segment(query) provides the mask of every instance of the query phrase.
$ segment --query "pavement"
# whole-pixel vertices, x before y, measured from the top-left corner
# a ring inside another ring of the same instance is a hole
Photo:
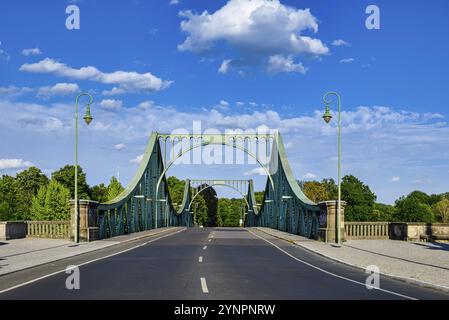
[[[374,300],[449,299],[448,293],[380,276],[380,288],[369,289],[365,283],[368,276],[363,270],[343,264],[314,253],[302,247],[255,228],[246,229],[238,228],[191,228],[171,231],[134,240],[47,264],[0,276],[0,299],[76,300],[80,299],[221,300],[296,300],[303,299]],[[63,272],[68,265],[79,266],[80,290],[67,290],[66,281],[72,276]]]
[[[398,279],[426,287],[430,287],[449,292],[449,243],[408,242],[404,241],[382,240],[349,240],[345,242],[339,247],[332,244],[314,241],[303,237],[267,228],[255,228],[261,231],[276,237],[293,243],[303,248],[339,262],[360,268],[364,270],[369,266],[376,265],[382,274]]]
[[[6,274],[67,258],[116,245],[122,243],[170,231],[180,230],[177,228],[161,228],[154,230],[150,230],[112,238],[88,243],[82,243],[76,244],[68,240],[52,239],[29,238],[6,241],[0,241],[0,275]]]

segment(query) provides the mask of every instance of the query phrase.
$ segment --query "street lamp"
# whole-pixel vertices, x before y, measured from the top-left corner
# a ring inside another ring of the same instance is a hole
[[[75,189],[74,193],[75,199],[75,229],[74,240],[77,244],[79,241],[79,223],[78,200],[78,112],[79,108],[78,105],[79,99],[83,96],[87,96],[90,100],[86,105],[86,109],[85,114],[83,118],[88,126],[92,122],[93,118],[90,112],[90,107],[93,101],[92,95],[85,93],[81,93],[76,97],[75,116]]]
[[[339,244],[341,243],[340,216],[341,218],[341,99],[340,95],[336,92],[329,92],[324,95],[323,100],[325,104],[326,109],[323,118],[326,123],[328,123],[331,121],[332,117],[329,106],[332,100],[327,97],[332,95],[336,96],[338,100],[338,192],[337,215],[337,222],[336,239],[336,243]]]

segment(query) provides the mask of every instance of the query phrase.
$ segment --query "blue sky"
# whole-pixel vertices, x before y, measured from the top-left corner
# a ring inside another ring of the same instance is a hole
[[[33,164],[50,173],[73,160],[73,98],[79,90],[91,92],[96,100],[92,110],[95,120],[90,127],[81,126],[80,135],[80,163],[87,172],[90,185],[105,182],[120,169],[122,183],[129,181],[137,167],[136,159],[141,155],[151,130],[168,132],[181,128],[190,129],[194,120],[202,121],[203,128],[230,129],[249,129],[264,125],[277,129],[283,134],[291,164],[297,179],[336,177],[336,121],[327,127],[321,120],[323,94],[331,89],[341,93],[343,101],[343,171],[357,176],[370,185],[380,201],[389,203],[417,188],[430,193],[449,191],[449,134],[447,101],[449,65],[447,61],[449,22],[447,1],[270,1],[266,0],[196,1],[192,0],[124,1],[71,1],[81,9],[81,30],[68,30],[65,25],[68,2],[7,0],[0,4],[0,170],[11,175]],[[254,166],[231,166],[225,167],[211,166],[177,166],[169,173],[182,177],[203,178],[248,177]],[[367,30],[365,7],[375,3],[380,9],[381,30]],[[267,177],[254,175],[256,185],[262,188]]]

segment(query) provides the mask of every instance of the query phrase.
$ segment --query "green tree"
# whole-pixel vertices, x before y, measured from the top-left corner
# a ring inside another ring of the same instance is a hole
[[[31,217],[33,220],[46,221],[65,221],[70,219],[70,206],[69,202],[70,198],[70,190],[54,179],[52,179],[47,186],[42,186],[39,190],[36,196],[32,199]]]
[[[20,210],[23,210],[23,206],[18,205],[22,202],[21,198],[25,196],[24,193],[19,190],[15,178],[7,175],[3,175],[0,180],[0,220],[4,221],[13,220],[21,220],[24,215]]]
[[[307,181],[302,183],[302,189],[305,195],[311,200],[316,203],[329,200],[329,195],[326,188],[326,185],[317,181]]]
[[[47,176],[41,172],[41,170],[35,167],[31,167],[21,172],[16,175],[15,181],[17,197],[15,207],[16,219],[25,220],[29,219],[32,202],[32,199],[37,193],[41,186],[45,186],[48,184],[49,180]]]
[[[379,203],[375,203],[373,211],[371,215],[371,218],[368,218],[369,221],[384,221],[388,222],[393,221],[395,220],[396,210],[397,209],[393,206]]]
[[[195,199],[192,204],[192,209],[196,217],[196,221],[198,225],[206,226],[208,222],[208,208],[206,202],[206,201],[202,195],[200,193]]]
[[[432,209],[430,205],[428,204],[429,200],[429,196],[422,192],[418,191],[414,191],[406,197],[402,197],[395,202],[396,212],[395,220],[405,222],[423,222],[430,223],[434,221],[434,217]]]
[[[93,201],[97,201],[101,203],[108,201],[108,188],[102,183],[91,188],[91,197]]]
[[[347,204],[345,210],[345,221],[365,221],[369,220],[374,208],[375,201],[377,197],[373,192],[371,192],[370,188],[354,176],[348,175],[343,178],[341,186],[342,194],[342,200],[346,201]]]
[[[327,197],[329,197],[325,200],[336,200],[338,197],[338,187],[334,179],[330,178],[332,179],[323,179],[321,182],[321,183],[324,187],[326,189]]]
[[[74,191],[75,187],[74,184],[75,170],[75,166],[71,165],[66,165],[66,166],[57,171],[52,173],[52,179],[57,181],[64,186],[69,189],[71,198],[74,199]],[[87,183],[86,179],[86,175],[83,170],[79,165],[78,168],[78,199],[87,199],[87,200],[91,199],[90,189]]]
[[[168,187],[168,188],[170,195],[171,200],[175,203],[181,204],[184,196],[185,182],[184,180],[180,180],[174,176],[172,176],[167,179]]]
[[[107,200],[109,201],[115,198],[121,193],[125,190],[124,189],[120,182],[114,177],[112,177],[108,186],[107,191]]]
[[[438,221],[444,223],[449,223],[449,200],[446,198],[444,198],[434,205],[433,210]]]

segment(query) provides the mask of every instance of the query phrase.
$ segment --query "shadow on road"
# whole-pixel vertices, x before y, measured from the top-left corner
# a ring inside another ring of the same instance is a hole
[[[432,242],[430,243],[412,243],[415,244],[415,245],[424,247],[430,250],[436,250],[449,251],[449,243],[444,243]]]

